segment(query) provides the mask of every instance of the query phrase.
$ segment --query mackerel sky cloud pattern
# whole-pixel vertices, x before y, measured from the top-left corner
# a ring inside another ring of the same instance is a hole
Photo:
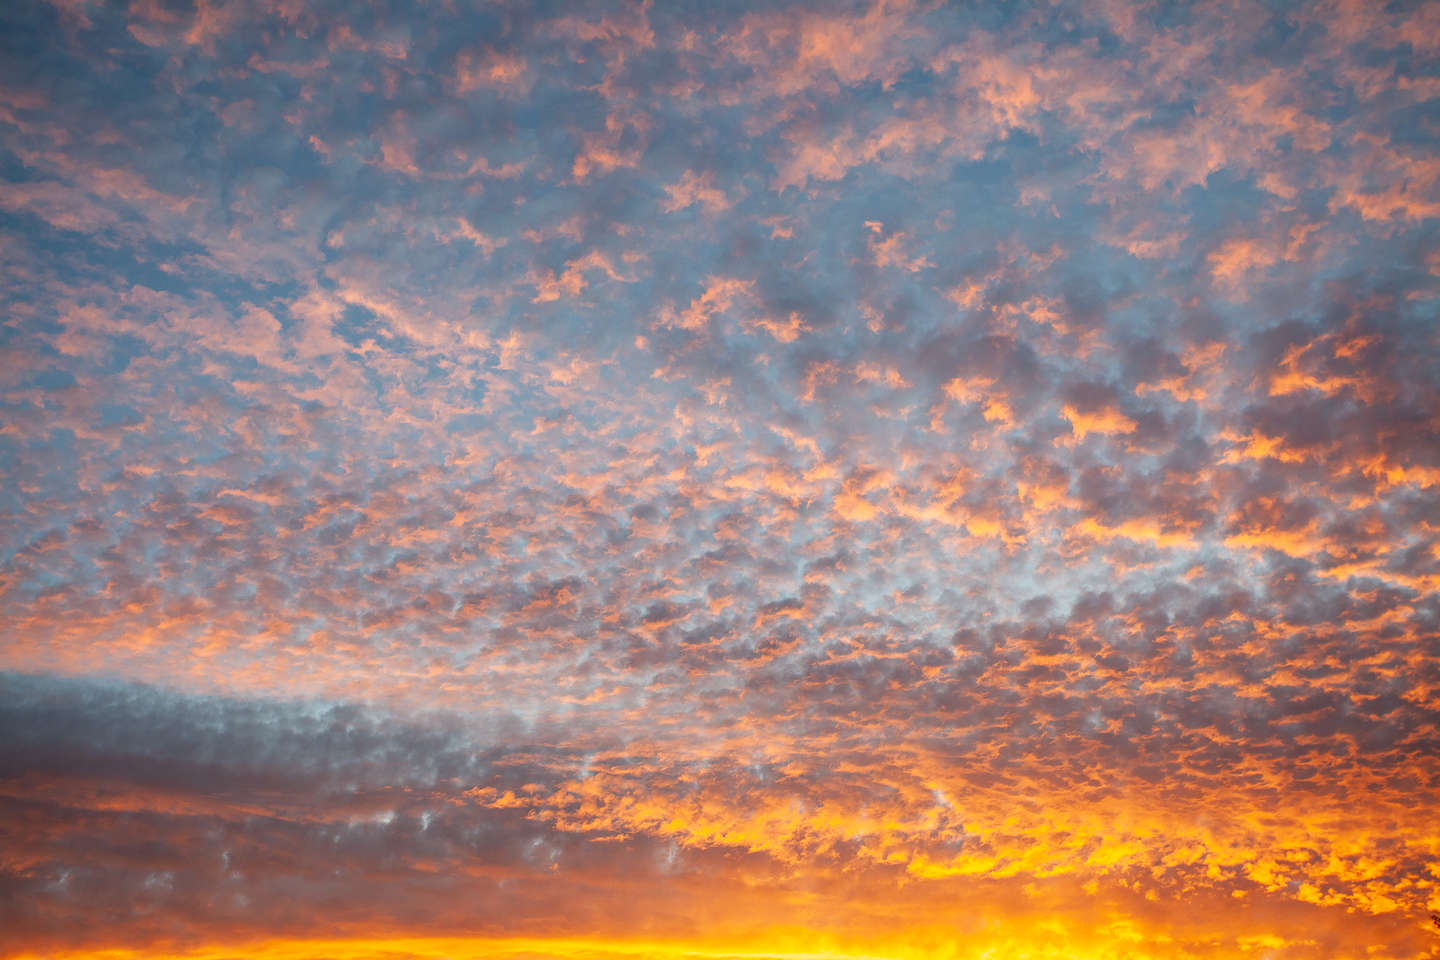
[[[940,3],[307,3],[296,0],[12,0],[0,21],[0,920],[2,957],[515,958],[721,957],[1390,959],[1440,954],[1440,522],[1440,4],[1429,2]]]

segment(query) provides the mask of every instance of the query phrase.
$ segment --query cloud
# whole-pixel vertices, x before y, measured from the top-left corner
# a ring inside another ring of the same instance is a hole
[[[1430,820],[1440,567],[1435,215],[1429,8],[1233,3],[1147,11],[1107,2],[978,9],[890,2],[695,9],[669,4],[411,9],[252,4],[20,4],[6,24],[23,42],[1,77],[0,264],[6,277],[0,383],[0,915],[6,956],[810,956],[1422,956],[1432,945],[1416,917],[1436,909]]]

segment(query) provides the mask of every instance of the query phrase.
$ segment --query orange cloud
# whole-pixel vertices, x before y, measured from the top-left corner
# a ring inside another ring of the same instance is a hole
[[[1075,441],[1083,441],[1089,434],[1114,435],[1125,435],[1133,432],[1137,425],[1134,420],[1115,407],[1104,407],[1086,412],[1083,412],[1068,404],[1062,407],[1062,416],[1071,423],[1071,431]]]

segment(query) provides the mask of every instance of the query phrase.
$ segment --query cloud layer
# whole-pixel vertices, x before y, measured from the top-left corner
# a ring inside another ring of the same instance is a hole
[[[0,296],[0,919],[3,956],[541,957],[710,956],[1415,958],[1440,949],[1427,913],[1440,907],[1440,485],[1439,6],[1371,3],[759,4],[341,4],[20,2],[0,13]]]

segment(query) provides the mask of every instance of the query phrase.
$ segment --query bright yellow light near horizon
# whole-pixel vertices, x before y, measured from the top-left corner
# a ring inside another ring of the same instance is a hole
[[[294,960],[488,960],[502,957],[517,960],[1062,960],[1156,960],[1169,954],[1141,952],[1142,944],[1132,937],[1117,938],[1107,943],[1078,943],[1049,936],[1029,940],[1011,935],[949,937],[923,936],[912,942],[900,938],[871,946],[834,944],[823,934],[788,931],[756,941],[674,941],[635,939],[514,937],[414,937],[264,940],[173,949],[139,948],[108,948],[14,955],[14,960]]]
[[[772,950],[683,942],[572,938],[548,938],[420,937],[410,938],[304,939],[259,941],[167,950],[151,948],[107,948],[59,953],[21,954],[14,960],[231,960],[242,956],[250,960],[383,960],[474,960],[499,957],[552,958],[556,960],[605,960],[609,958],[644,958],[648,960],[860,960],[911,960],[905,955],[783,949]]]

